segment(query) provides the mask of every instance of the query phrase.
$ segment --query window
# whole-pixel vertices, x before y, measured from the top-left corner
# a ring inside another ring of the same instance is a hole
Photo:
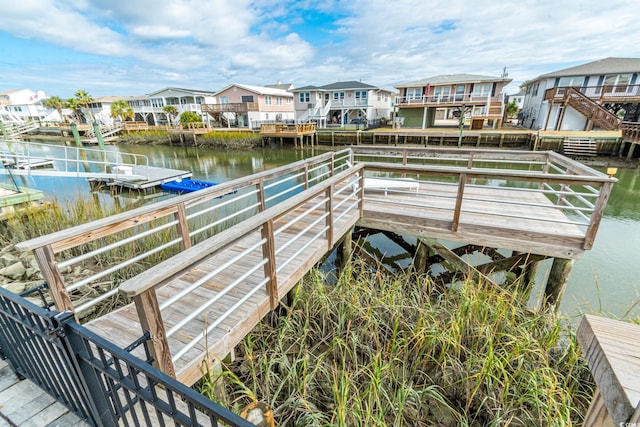
[[[333,99],[336,100],[344,100],[345,96],[345,92],[334,92],[333,95]]]
[[[434,89],[434,97],[436,101],[442,101],[446,102],[449,100],[450,90],[451,88],[448,86],[436,86]]]
[[[254,99],[253,95],[244,95],[241,97],[242,103],[254,102]]]
[[[621,74],[619,75],[612,75],[606,76],[604,81],[604,85],[610,87],[606,89],[606,92],[621,93],[627,91],[627,87],[630,82],[631,78],[631,74]]]
[[[286,99],[286,103],[289,104],[291,104],[292,100],[292,98],[288,97]]]
[[[272,105],[272,97],[273,96],[267,95],[265,97],[265,104],[268,105]]]
[[[220,99],[220,104],[228,104],[229,102],[229,97],[227,96],[221,96]]]
[[[569,86],[580,87],[583,85],[584,81],[584,77],[563,77],[559,79],[558,87],[565,87]]]
[[[407,91],[407,99],[412,100],[417,99],[421,99],[422,97],[422,88],[408,88]]]
[[[152,106],[157,108],[165,106],[164,105],[164,100],[161,98],[152,98],[151,101]]]
[[[282,98],[283,97],[279,96],[276,99],[276,104],[278,105],[282,105]]]
[[[310,101],[310,93],[308,92],[300,92],[299,97],[300,104],[301,103],[309,103]]]
[[[368,96],[367,91],[356,91],[355,94],[355,98],[358,99],[367,99]]]
[[[473,92],[473,96],[488,96],[491,94],[492,84],[490,83],[481,83],[479,84],[475,84],[474,87]]]

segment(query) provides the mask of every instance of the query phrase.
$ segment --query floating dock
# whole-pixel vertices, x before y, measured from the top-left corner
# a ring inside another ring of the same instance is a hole
[[[119,176],[112,178],[95,178],[90,181],[93,187],[96,183],[136,190],[144,190],[149,188],[161,186],[163,184],[180,179],[184,180],[193,176],[191,171],[164,168],[142,165],[123,168],[119,172]],[[126,179],[130,175],[144,176],[144,179]]]
[[[8,213],[24,208],[28,206],[40,203],[40,201],[44,199],[44,193],[41,191],[24,187],[18,187],[18,188],[8,185],[0,184],[0,220],[6,219]]]

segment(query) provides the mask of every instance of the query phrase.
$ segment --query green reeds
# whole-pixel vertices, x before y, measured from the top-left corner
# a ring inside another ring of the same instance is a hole
[[[530,311],[520,305],[517,287],[513,294],[486,284],[469,281],[458,287],[442,290],[432,284],[428,278],[401,273],[392,275],[380,270],[375,271],[355,262],[342,273],[336,285],[329,285],[320,271],[312,271],[291,298],[289,306],[282,309],[277,323],[264,322],[241,343],[236,361],[228,366],[228,394],[234,398],[225,403],[238,409],[256,399],[268,404],[274,411],[277,425],[412,426],[567,426],[580,424],[593,392],[593,384],[572,333],[551,313]]]

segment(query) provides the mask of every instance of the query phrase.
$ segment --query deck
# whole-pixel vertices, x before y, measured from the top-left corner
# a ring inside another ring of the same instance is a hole
[[[214,362],[225,357],[317,262],[327,255],[341,238],[356,225],[567,259],[577,258],[592,246],[614,179],[553,152],[519,152],[513,151],[367,147],[361,146],[322,155],[157,203],[15,245],[19,250],[33,250],[59,310],[71,310],[93,330],[124,348],[148,330],[152,336],[151,349],[157,367],[190,385],[200,377],[203,360]],[[63,272],[100,258],[101,270],[83,279],[72,279]],[[134,302],[100,316],[95,310],[105,301],[124,297]],[[150,266],[136,272],[131,266],[147,259]],[[86,290],[95,294],[88,299]]]
[[[191,171],[180,170],[163,168],[145,165],[135,165],[122,170],[119,176],[104,178],[93,178],[91,181],[111,186],[121,187],[134,190],[142,190],[159,186],[162,184],[179,179],[189,178],[193,175]],[[128,175],[136,175],[146,177],[143,179],[128,179]]]

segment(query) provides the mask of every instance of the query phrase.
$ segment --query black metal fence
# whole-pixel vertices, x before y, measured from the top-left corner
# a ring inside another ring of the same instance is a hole
[[[128,352],[131,348],[121,349],[77,323],[70,312],[53,312],[39,307],[20,296],[0,287],[0,355],[7,359],[16,373],[31,380],[88,423],[95,426],[142,426],[160,425],[193,426],[222,425],[248,427],[253,425],[237,415],[203,396]],[[147,337],[143,337],[131,346],[146,345]]]

